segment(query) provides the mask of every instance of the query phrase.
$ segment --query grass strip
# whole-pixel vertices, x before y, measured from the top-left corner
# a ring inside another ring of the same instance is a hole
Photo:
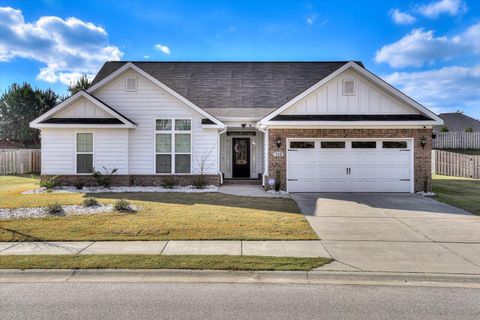
[[[20,255],[8,255],[4,256],[0,256],[0,269],[186,269],[209,270],[234,270],[257,271],[265,270],[272,271],[307,271],[320,267],[333,261],[333,259],[320,257],[316,258],[278,257],[250,256],[231,256],[225,255],[221,256],[203,255]]]

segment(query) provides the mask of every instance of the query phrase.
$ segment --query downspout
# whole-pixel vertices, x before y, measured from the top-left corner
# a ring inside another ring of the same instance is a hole
[[[265,186],[266,184],[265,180],[268,175],[268,157],[269,153],[268,148],[268,126],[266,129],[262,129],[260,125],[257,124],[257,129],[264,134],[264,142],[263,144],[264,152],[263,156],[264,160],[264,172],[262,175],[262,185]]]
[[[217,138],[217,155],[218,159],[217,164],[217,171],[219,175],[220,179],[220,185],[223,185],[223,176],[220,170],[221,156],[220,136],[220,135],[226,132],[227,130],[227,126],[225,125],[224,129],[218,133]]]

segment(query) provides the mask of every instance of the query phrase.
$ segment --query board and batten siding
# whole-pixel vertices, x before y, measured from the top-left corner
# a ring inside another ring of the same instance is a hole
[[[412,108],[391,95],[358,73],[352,70],[346,70],[317,89],[281,113],[281,115],[310,114],[418,114],[419,111]],[[343,95],[343,80],[355,80],[355,95]]]
[[[53,115],[52,118],[114,118],[110,114],[106,112],[88,100],[83,97],[81,97],[71,105],[65,109]]]
[[[118,169],[118,174],[128,174],[128,129],[63,129],[43,128],[41,134],[41,173],[45,175],[67,175],[76,174],[76,152],[75,148],[76,138],[76,133],[87,132],[93,133],[94,147],[94,167],[102,172],[104,167],[111,171],[114,167]]]
[[[155,145],[154,141],[155,123],[156,118],[172,119],[177,118],[192,119],[192,173],[200,173],[200,159],[206,158],[204,174],[218,174],[217,159],[217,129],[203,129],[201,123],[203,116],[138,73],[133,70],[129,70],[96,91],[92,94],[137,124],[137,128],[129,130],[128,139],[129,144],[128,155],[128,174],[155,174]],[[125,90],[125,77],[138,77],[138,90],[133,92]]]

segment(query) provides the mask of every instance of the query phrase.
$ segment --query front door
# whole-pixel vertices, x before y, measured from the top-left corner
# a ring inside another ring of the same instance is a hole
[[[232,176],[235,178],[250,178],[250,138],[232,138]]]

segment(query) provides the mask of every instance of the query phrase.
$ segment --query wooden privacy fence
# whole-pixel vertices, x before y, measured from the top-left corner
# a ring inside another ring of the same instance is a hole
[[[432,140],[434,150],[435,149],[480,149],[480,132],[447,132],[443,133],[438,133],[435,139]]]
[[[437,174],[449,176],[466,177],[471,178],[480,179],[480,155],[469,155],[439,150],[432,150],[432,171]]]
[[[40,150],[36,149],[0,149],[0,174],[17,174],[36,173],[40,173],[40,154],[41,156]]]

